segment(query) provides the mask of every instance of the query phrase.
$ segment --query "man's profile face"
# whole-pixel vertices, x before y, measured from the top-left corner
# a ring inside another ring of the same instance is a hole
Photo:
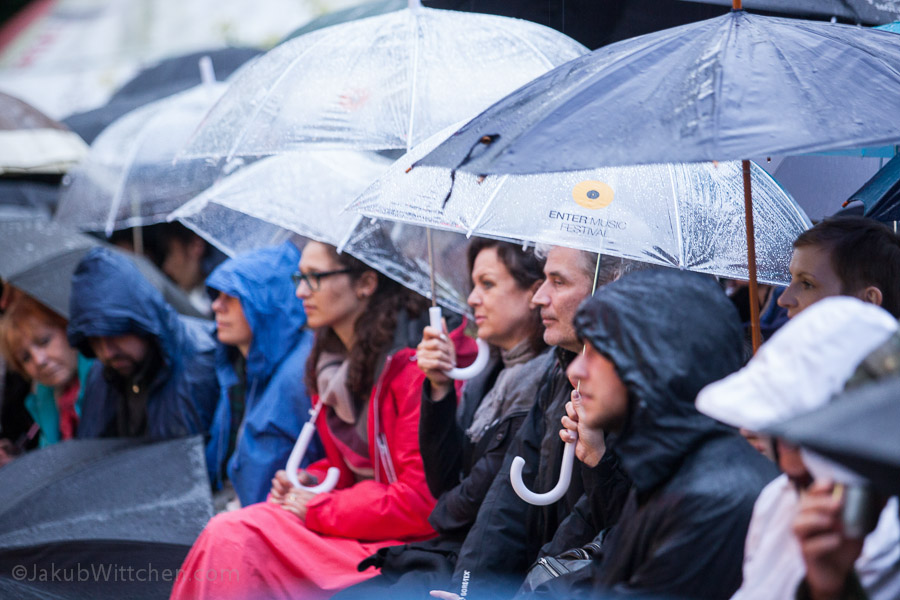
[[[92,337],[87,340],[99,360],[105,366],[115,371],[123,377],[131,377],[138,371],[146,358],[149,350],[149,342],[143,338],[133,334],[127,334],[119,336]]]
[[[573,320],[579,305],[591,293],[592,279],[583,269],[579,262],[582,258],[580,251],[563,247],[553,247],[548,254],[544,269],[545,279],[532,298],[532,302],[540,308],[540,313],[545,330],[543,335],[545,343],[552,346],[558,346],[571,351],[578,351],[582,348],[574,329]]]
[[[606,431],[615,431],[621,428],[626,418],[628,410],[628,398],[627,389],[619,376],[613,363],[589,343],[584,346],[584,352],[578,355],[567,370],[567,376],[572,384],[577,387],[581,396],[584,424],[593,429],[602,429]]]

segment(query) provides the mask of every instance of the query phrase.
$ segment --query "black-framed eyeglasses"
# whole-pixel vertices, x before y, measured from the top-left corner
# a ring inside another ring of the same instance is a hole
[[[335,275],[352,273],[354,270],[350,268],[346,268],[344,269],[304,274],[298,271],[290,275],[295,288],[299,286],[301,282],[305,282],[312,291],[319,291],[321,284],[321,279]]]

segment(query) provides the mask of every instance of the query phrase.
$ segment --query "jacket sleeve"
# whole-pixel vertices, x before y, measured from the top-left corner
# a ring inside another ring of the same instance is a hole
[[[422,397],[418,437],[424,466],[427,484],[431,494],[437,498],[459,484],[463,469],[464,433],[456,423],[457,397],[455,386],[451,388],[446,397],[437,402],[432,400],[430,383],[425,379],[422,388]]]
[[[467,476],[454,487],[440,496],[436,506],[428,520],[440,534],[466,533],[474,522],[479,509],[495,477],[501,466],[508,447],[525,418],[526,413],[520,413],[507,418],[485,435],[491,437],[484,452],[475,463]]]
[[[514,456],[522,456],[525,460],[523,479],[527,485],[532,485],[536,474],[543,434],[543,412],[539,403],[535,403],[532,407],[505,455],[500,469],[494,478],[460,551],[453,577],[453,591],[459,592],[465,582],[470,594],[477,597],[488,596],[503,575],[524,573],[533,559],[527,525],[529,506],[516,495],[510,483],[510,466]]]
[[[428,491],[421,457],[418,446],[418,430],[421,387],[423,376],[414,363],[410,362],[391,383],[381,402],[388,403],[383,408],[382,415],[392,414],[391,422],[382,422],[397,480],[391,483],[369,480],[361,481],[347,488],[319,495],[309,503],[306,519],[306,527],[322,534],[351,538],[364,541],[406,540],[427,538],[435,533],[426,520],[434,505],[434,500]]]

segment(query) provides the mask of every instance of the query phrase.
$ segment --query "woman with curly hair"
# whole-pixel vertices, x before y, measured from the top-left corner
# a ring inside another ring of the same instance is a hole
[[[419,405],[423,375],[416,365],[414,347],[425,325],[425,301],[356,259],[325,244],[310,241],[303,250],[296,296],[302,299],[309,326],[317,331],[306,369],[306,382],[315,402],[325,403],[316,423],[327,457],[298,474],[301,482],[309,484],[320,479],[328,467],[337,467],[342,474],[335,490],[317,495],[291,485],[284,470],[276,473],[268,501],[213,518],[192,548],[176,581],[171,598],[214,598],[224,600],[268,598],[326,598],[339,590],[375,575],[374,569],[359,573],[357,563],[381,547],[430,538],[435,534],[427,519],[436,502],[428,489],[418,445]],[[460,355],[472,354],[474,344],[455,331],[452,335]]]

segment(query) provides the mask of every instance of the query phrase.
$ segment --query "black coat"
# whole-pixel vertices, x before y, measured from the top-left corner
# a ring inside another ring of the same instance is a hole
[[[630,486],[614,458],[605,459],[593,470],[577,462],[570,487],[560,500],[548,506],[530,506],[517,496],[510,483],[510,466],[514,457],[521,456],[526,460],[522,481],[532,490],[539,493],[552,489],[558,481],[564,446],[558,435],[567,402],[573,389],[565,374],[565,369],[575,354],[557,349],[555,355],[548,356],[544,376],[536,402],[512,443],[479,511],[476,521],[462,546],[450,590],[476,598],[512,597],[545,544],[564,549],[584,545],[616,520],[622,497]],[[610,492],[610,511],[582,511],[567,521],[570,527],[559,527],[570,515],[587,487]]]
[[[662,270],[635,273],[603,288],[579,309],[575,322],[579,336],[610,359],[629,392],[629,413],[621,431],[609,440],[608,451],[616,454],[634,484],[618,524],[603,545],[601,556],[584,572],[559,578],[540,588],[538,595],[557,598],[592,594],[604,588],[616,595],[643,594],[693,598],[729,598],[740,585],[744,542],[755,499],[764,486],[778,474],[774,465],[751,447],[737,432],[697,412],[693,402],[700,389],[741,367],[741,326],[734,308],[712,278],[685,272]]]

